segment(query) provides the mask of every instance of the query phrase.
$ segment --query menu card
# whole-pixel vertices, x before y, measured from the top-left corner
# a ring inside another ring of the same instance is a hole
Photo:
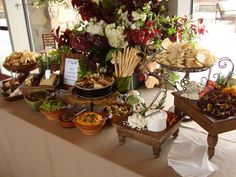
[[[65,57],[65,62],[64,77],[64,84],[73,86],[77,80],[78,78],[79,65],[79,61],[78,59],[66,58]]]

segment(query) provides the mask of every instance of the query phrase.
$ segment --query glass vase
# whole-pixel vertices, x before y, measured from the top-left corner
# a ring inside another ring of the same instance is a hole
[[[126,93],[130,90],[132,90],[132,78],[133,80],[132,76],[127,76],[129,77],[116,77],[115,82],[116,80],[116,84],[117,90],[121,93]]]

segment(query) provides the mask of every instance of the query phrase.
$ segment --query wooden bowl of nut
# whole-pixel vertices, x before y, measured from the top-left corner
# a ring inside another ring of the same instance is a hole
[[[103,111],[104,115],[108,117],[111,117],[111,122],[113,123],[119,120],[120,119],[122,119],[130,114],[131,114],[132,110],[132,106],[130,104],[124,103],[114,102],[108,105],[104,106]]]
[[[28,73],[28,72],[33,70],[36,69],[37,66],[36,61],[36,56],[34,52],[24,51],[22,52],[14,52],[9,55],[6,59],[3,64],[3,67],[10,71],[14,72],[23,73]]]

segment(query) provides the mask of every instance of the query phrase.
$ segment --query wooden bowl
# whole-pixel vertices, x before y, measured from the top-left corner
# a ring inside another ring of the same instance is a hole
[[[103,114],[106,116],[112,115],[111,118],[111,122],[113,123],[119,120],[125,118],[123,117],[127,117],[131,114],[132,110],[132,106],[130,104],[124,103],[114,102],[106,106],[104,106],[103,110]],[[109,109],[111,112],[108,111],[108,107]],[[114,107],[115,106],[117,107]],[[124,111],[125,110],[127,111]]]
[[[51,112],[47,111],[44,110],[40,108],[39,111],[40,109],[41,114],[45,116],[47,119],[52,120],[58,119],[63,113],[64,111],[64,109],[59,109],[61,110]]]
[[[74,122],[73,121],[75,118],[75,114],[70,112],[62,114],[59,118],[60,122],[60,125],[64,128],[74,128],[75,126]]]
[[[35,69],[36,69],[37,66],[36,63],[29,63],[31,64],[20,65],[14,66],[16,65],[9,65],[3,64],[3,67],[7,69],[9,71],[21,73],[27,73]]]
[[[98,133],[103,127],[105,125],[106,119],[101,113],[94,112],[90,111],[91,112],[84,112],[82,113],[74,119],[74,123],[77,128],[83,133],[86,135],[94,135]],[[98,116],[102,118],[98,120],[96,124],[92,125],[93,124],[88,125],[88,124],[82,122],[83,118],[88,114],[93,114],[100,115]]]

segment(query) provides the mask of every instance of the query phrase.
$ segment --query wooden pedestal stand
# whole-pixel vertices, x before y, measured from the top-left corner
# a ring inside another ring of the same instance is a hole
[[[117,96],[119,95],[119,92],[112,92],[111,94],[104,97],[98,98],[86,98],[78,96],[74,94],[73,93],[73,88],[75,87],[72,87],[68,89],[68,93],[67,95],[69,103],[75,105],[90,105],[91,111],[93,110],[93,106],[96,105],[100,106],[103,105],[108,105],[115,101]]]
[[[153,153],[156,158],[159,157],[161,151],[161,147],[164,142],[165,142],[172,134],[174,138],[178,136],[179,128],[181,124],[181,122],[183,118],[177,118],[177,120],[172,126],[168,127],[164,130],[160,132],[153,132],[145,130],[141,131],[138,131],[127,126],[122,123],[124,122],[122,121],[127,120],[127,116],[126,118],[118,120],[119,121],[113,122],[113,124],[117,129],[118,136],[119,142],[120,144],[124,144],[127,136],[128,137],[131,138],[146,144],[152,146],[153,152]]]
[[[218,139],[218,134],[230,131],[236,129],[236,116],[225,119],[218,120],[213,117],[210,117],[204,114],[200,111],[198,110],[197,105],[197,101],[191,100],[188,99],[180,96],[182,92],[175,92],[173,93],[174,97],[175,113],[181,115],[185,114],[186,115],[187,115],[193,120],[197,123],[208,132],[207,142],[208,144],[208,154],[209,158],[213,157],[213,156],[215,152],[215,147],[217,143]]]

